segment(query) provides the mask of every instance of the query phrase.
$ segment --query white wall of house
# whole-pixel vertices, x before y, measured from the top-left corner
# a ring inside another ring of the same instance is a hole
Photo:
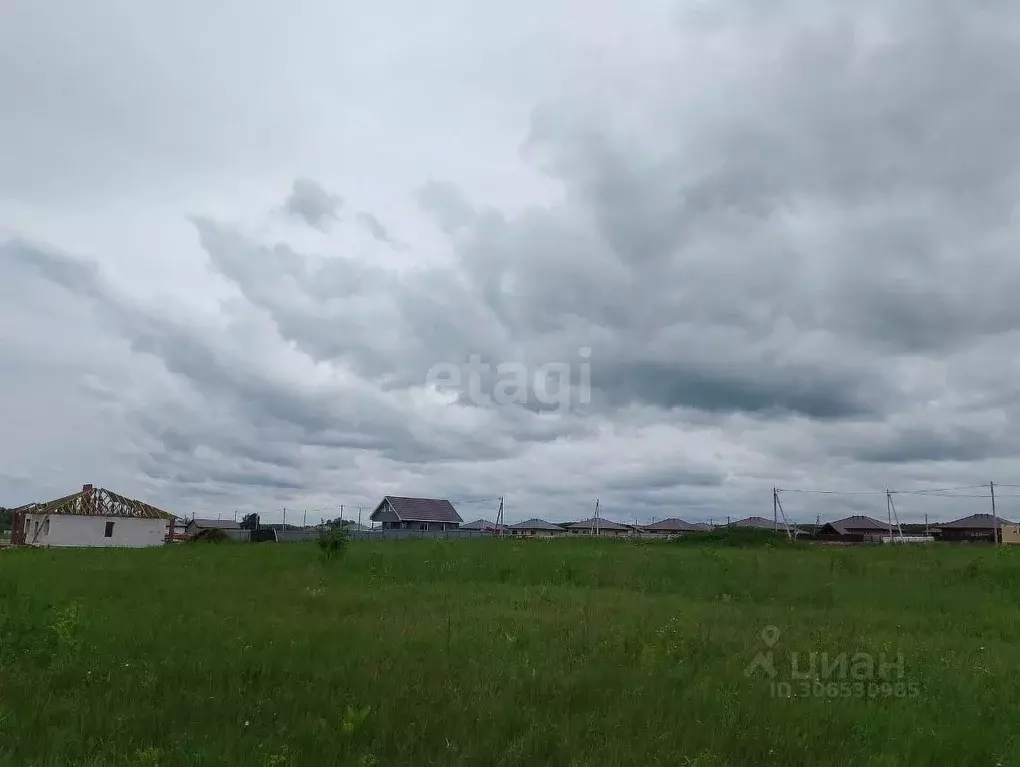
[[[43,515],[26,514],[25,544],[32,546],[77,547],[146,547],[163,545],[168,532],[169,520],[158,519],[106,516],[94,516],[61,514]],[[108,523],[113,525],[108,531]]]

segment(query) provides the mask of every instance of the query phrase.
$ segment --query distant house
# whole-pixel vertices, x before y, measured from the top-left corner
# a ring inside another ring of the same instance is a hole
[[[250,539],[251,531],[242,529],[240,522],[232,520],[198,519],[188,520],[184,529],[185,537],[194,538],[204,535],[208,535],[209,531],[216,530],[220,531],[228,537],[234,540],[242,540],[246,541]]]
[[[747,518],[731,523],[730,527],[752,528],[793,534],[795,536],[799,535],[803,532],[794,526],[784,523],[780,521],[772,520],[759,516],[752,516]]]
[[[889,524],[873,518],[861,515],[855,515],[822,525],[816,532],[816,537],[822,540],[830,540],[848,542],[877,541],[889,535]]]
[[[45,503],[33,503],[15,510],[12,515],[12,544],[30,546],[75,547],[146,547],[163,545],[170,539],[175,517],[167,512],[140,501],[123,496],[87,483],[80,492]]]
[[[551,537],[566,534],[565,527],[541,519],[533,518],[522,522],[510,525],[506,529],[511,536],[528,537]]]
[[[498,526],[494,523],[483,519],[479,519],[474,521],[460,525],[458,529],[463,530],[481,532],[495,532],[498,530]]]
[[[594,517],[583,521],[568,523],[563,526],[570,535],[597,535],[601,537],[616,537],[630,534],[633,530],[630,526],[613,522],[599,517]]]
[[[935,535],[937,540],[962,542],[966,541],[975,542],[994,542],[996,528],[1001,529],[1005,526],[1012,526],[1017,524],[999,517],[997,525],[994,515],[989,514],[975,514],[946,523],[940,524]]]
[[[668,518],[646,525],[640,526],[640,531],[647,534],[660,535],[682,535],[686,533],[697,532],[703,532],[709,529],[707,525],[696,523],[690,523],[684,520],[677,518]]]
[[[391,496],[385,496],[369,517],[372,521],[381,523],[383,529],[396,529],[430,531],[458,529],[464,521],[449,500]]]
[[[261,524],[260,527],[278,532],[288,532],[309,529],[302,526],[286,523],[269,523],[265,524]],[[230,528],[221,528],[224,529],[232,529]]]

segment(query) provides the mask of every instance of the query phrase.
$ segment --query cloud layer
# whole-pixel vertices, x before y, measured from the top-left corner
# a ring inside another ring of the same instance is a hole
[[[321,115],[312,85],[305,101],[280,86],[300,125],[320,125],[293,145],[322,148],[321,136],[367,113],[393,117],[422,93],[476,110],[404,124],[404,140],[432,157],[432,168],[381,153],[373,173],[338,172],[353,147],[322,155],[313,174],[303,149],[283,149],[275,121],[256,122],[247,140],[268,150],[189,174],[158,143],[119,145],[114,128],[98,132],[99,155],[132,160],[96,185],[100,199],[68,200],[29,125],[0,127],[0,139],[24,149],[5,163],[0,241],[3,410],[7,431],[0,490],[11,503],[56,496],[90,480],[188,514],[368,506],[385,492],[463,498],[467,517],[494,515],[493,496],[505,496],[509,517],[564,519],[586,516],[596,496],[609,517],[716,519],[771,513],[771,487],[873,489],[878,496],[786,496],[789,514],[806,522],[860,510],[884,516],[883,490],[1015,481],[1017,399],[1011,386],[1020,329],[1017,200],[1020,121],[1014,73],[1020,64],[1019,11],[1004,2],[959,10],[908,0],[838,8],[803,2],[663,6],[661,18],[613,8],[604,24],[577,38],[552,9],[534,40],[512,21],[456,95],[438,78],[390,99],[354,88],[351,102]],[[494,367],[473,379],[479,392],[497,391],[500,363],[530,372],[560,365],[559,400],[542,402],[539,376],[512,403],[429,386],[437,366],[462,366],[474,356]],[[69,75],[59,57],[37,70],[41,96],[21,113],[29,123],[67,114],[67,140],[73,142],[75,103],[43,98]],[[985,498],[925,499],[915,496],[900,509],[907,519],[985,511]],[[562,50],[555,77],[503,73],[525,38],[538,56]],[[135,205],[188,245],[170,248],[157,230],[130,236],[125,211]],[[195,120],[216,123],[216,83],[195,83]],[[502,115],[517,115],[519,158],[507,166]],[[487,149],[510,183],[480,181],[476,166]],[[256,114],[247,74],[237,70],[230,97]],[[21,11],[25,33],[53,35],[57,21]],[[471,102],[473,82],[487,71],[493,81],[490,102]],[[179,91],[138,60],[138,83]],[[106,223],[101,234],[75,219],[79,203]],[[419,69],[420,40],[392,42]],[[459,146],[432,132],[441,124],[465,137]],[[200,138],[186,156],[223,152]],[[140,162],[150,182],[143,200],[131,199],[141,183]],[[248,180],[244,191],[228,192],[239,175]]]

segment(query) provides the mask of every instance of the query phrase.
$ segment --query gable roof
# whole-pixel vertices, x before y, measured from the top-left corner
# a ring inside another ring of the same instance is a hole
[[[667,518],[641,527],[646,530],[661,532],[696,532],[705,530],[705,526],[691,523],[678,518]]]
[[[143,502],[125,497],[103,488],[96,488],[86,484],[80,492],[51,501],[22,508],[31,514],[48,515],[109,516],[115,517],[161,519],[170,520],[174,519],[173,515]]]
[[[980,514],[975,514],[946,523],[939,524],[939,528],[944,529],[984,529],[991,530],[996,527],[995,517],[992,514],[982,513]],[[1005,524],[1010,525],[1015,523],[998,516],[998,526]]]
[[[241,523],[233,520],[217,520],[196,518],[188,521],[187,526],[193,526],[204,529],[241,529],[240,526]],[[269,525],[265,525],[267,528]]]
[[[606,519],[593,517],[589,519],[578,522],[569,523],[564,526],[569,529],[578,528],[582,528],[586,529],[593,528],[612,530],[628,530],[632,528],[622,524],[616,523]]]
[[[533,518],[528,520],[508,526],[508,529],[515,530],[544,530],[560,532],[564,532],[564,527],[538,518]]]
[[[393,511],[401,521],[462,523],[464,521],[449,500],[437,499],[391,496],[387,495],[380,504],[388,502]]]
[[[852,534],[856,531],[877,531],[888,532],[889,526],[887,522],[882,522],[878,520],[867,516],[859,515],[855,515],[825,524],[820,529],[827,527],[834,529],[838,533],[842,535]]]
[[[787,524],[781,521],[777,522],[760,516],[751,516],[744,519],[733,522],[731,526],[740,527],[746,527],[759,529],[776,530],[785,532],[798,530],[795,526]]]
[[[484,519],[480,519],[460,525],[460,530],[496,530],[498,526],[494,523]]]

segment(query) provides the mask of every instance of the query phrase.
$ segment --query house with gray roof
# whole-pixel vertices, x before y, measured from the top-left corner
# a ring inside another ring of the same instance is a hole
[[[681,535],[692,532],[704,532],[708,530],[710,526],[699,523],[690,523],[684,520],[677,518],[667,518],[650,524],[641,526],[639,530],[643,533],[657,535]]]
[[[564,527],[570,535],[597,535],[601,537],[616,537],[630,534],[633,530],[630,526],[618,523],[599,517],[595,517],[578,522],[566,523]]]
[[[991,514],[981,513],[970,515],[950,522],[939,524],[935,536],[937,540],[946,541],[969,542],[995,542],[997,538],[1002,539],[1002,526],[1011,526],[1017,524],[1001,517],[997,518]]]
[[[779,532],[782,533],[789,533],[796,536],[804,533],[796,527],[774,519],[772,520],[759,516],[752,516],[734,522],[729,525],[731,527],[752,528]]]
[[[889,535],[889,524],[864,515],[856,515],[824,524],[814,535],[818,538],[824,540],[835,540],[847,542],[878,541],[883,537]]]
[[[461,524],[458,529],[463,530],[479,532],[497,532],[498,526],[493,522],[483,519],[479,519],[467,523]]]
[[[395,496],[386,495],[370,515],[372,522],[380,522],[383,530],[395,529],[404,530],[437,531],[458,529],[464,521],[449,500]]]
[[[567,533],[563,526],[540,519],[533,518],[528,520],[508,526],[506,529],[511,536],[528,537],[551,537]]]
[[[220,520],[193,518],[187,522],[184,528],[184,536],[188,538],[195,538],[208,535],[214,530],[219,531],[232,540],[247,541],[251,539],[251,530],[242,529],[240,522],[233,520]]]

